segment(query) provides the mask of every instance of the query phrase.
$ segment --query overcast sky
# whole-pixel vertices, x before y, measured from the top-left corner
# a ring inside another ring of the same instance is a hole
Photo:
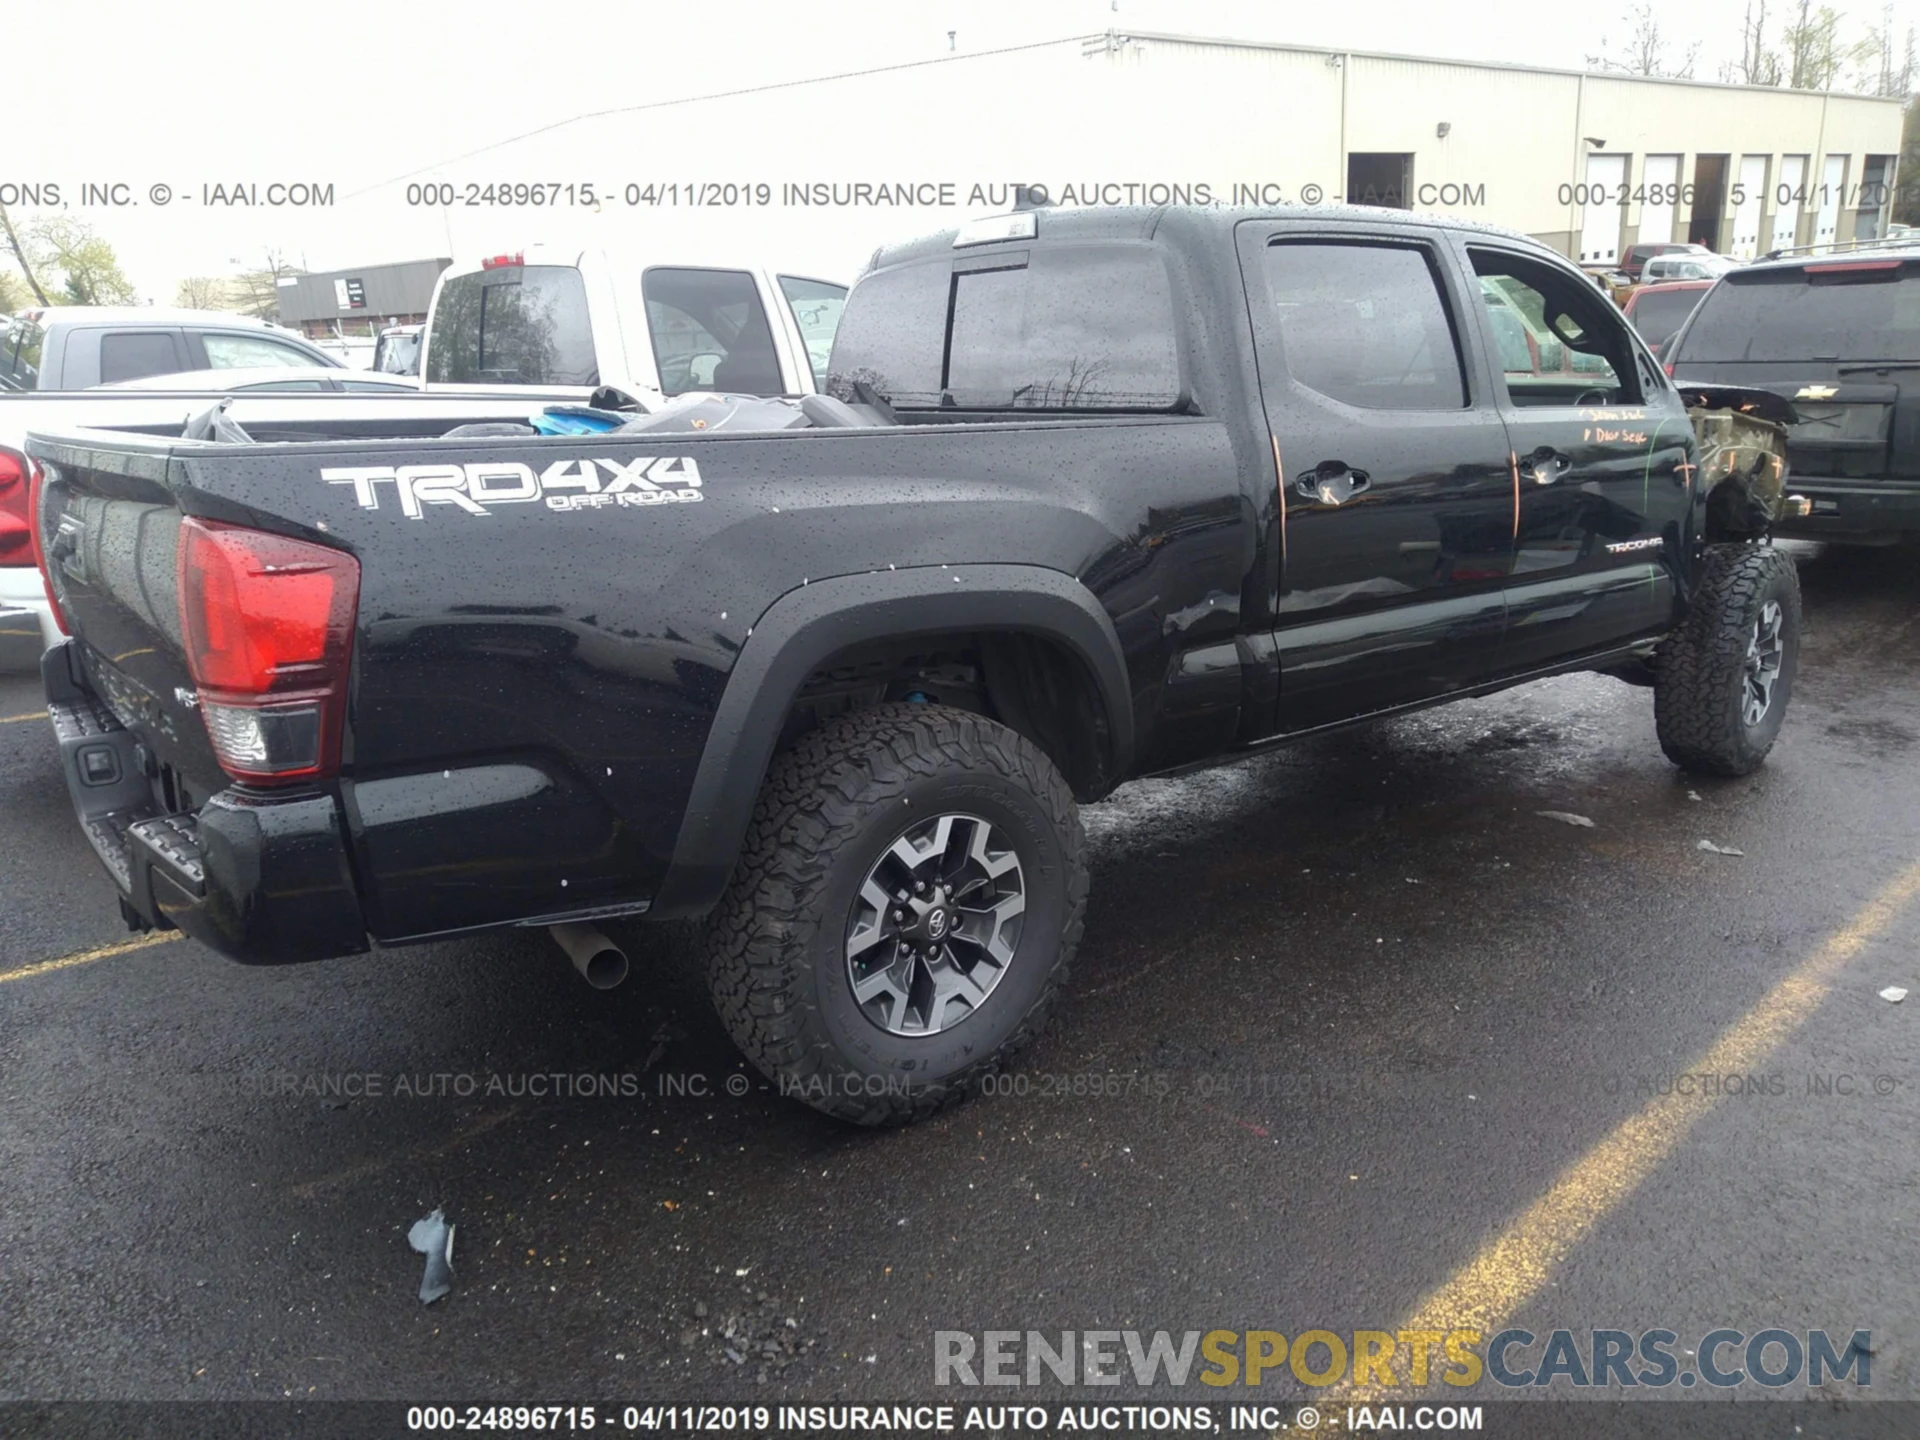
[[[565,124],[589,112],[940,56],[977,51],[1108,29],[1158,30],[1573,68],[1632,29],[1610,0],[1483,0],[1471,7],[1375,0],[1308,5],[1272,0],[891,0],[815,3],[531,5],[335,0],[300,6],[253,3],[10,0],[5,32],[16,78],[13,134],[0,184],[58,181],[68,204],[113,244],[143,297],[169,303],[179,277],[259,267],[269,246],[314,270],[450,253],[464,259],[536,240],[630,242],[634,232],[536,213],[409,208],[388,178],[415,170],[457,181],[599,178],[662,178],[682,168],[713,179],[847,178],[870,153],[883,177],[956,178],[939,161],[950,136],[973,122],[966,112],[845,116],[823,125],[819,104],[768,101],[647,111],[610,121]],[[829,226],[816,217],[754,216],[675,217],[674,245],[720,243],[741,254],[792,246],[781,262],[851,276],[872,242],[873,217]],[[1676,53],[1700,42],[1697,76],[1710,79],[1737,53],[1744,0],[1695,0],[1663,8]],[[329,210],[224,210],[212,215],[196,198],[205,183],[278,180],[332,182],[338,202]],[[140,204],[124,209],[76,209],[80,182],[125,182]],[[1855,37],[1881,12],[1871,3],[1846,7]],[[559,127],[466,160],[453,158],[545,125]],[[1920,22],[1920,0],[1894,6],[1896,31]],[[1018,106],[1021,97],[982,92],[982,109]],[[151,203],[155,183],[177,192],[164,209]]]

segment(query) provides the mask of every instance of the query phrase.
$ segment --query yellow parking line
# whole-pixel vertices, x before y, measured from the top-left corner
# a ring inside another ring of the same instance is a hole
[[[1418,1302],[1399,1330],[1478,1330],[1483,1340],[1509,1324],[1516,1313],[1545,1288],[1552,1273],[1604,1217],[1625,1201],[1677,1148],[1695,1124],[1716,1106],[1718,1097],[1675,1093],[1653,1099],[1562,1172],[1550,1189],[1451,1277]],[[1708,1050],[1685,1066],[1683,1074],[1734,1074],[1752,1072],[1816,1010],[1844,965],[1881,934],[1920,891],[1920,862],[1898,875],[1815,953],[1776,984],[1748,1013],[1721,1034]],[[1340,1390],[1342,1399],[1390,1393],[1373,1384]]]
[[[0,972],[0,983],[22,980],[86,964],[183,938],[178,930],[148,934],[64,957],[37,963],[12,971]]]
[[[43,710],[38,712],[33,712],[0,718],[0,724],[13,723],[36,720],[48,719],[48,712]]]

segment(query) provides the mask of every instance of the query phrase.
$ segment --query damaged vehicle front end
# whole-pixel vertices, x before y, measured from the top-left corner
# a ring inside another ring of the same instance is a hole
[[[1799,420],[1791,404],[1774,392],[1749,387],[1688,383],[1679,387],[1698,443],[1700,473],[1698,481],[1705,508],[1702,536],[1707,544],[1747,541],[1764,537],[1781,518],[1808,514],[1809,501],[1789,493],[1788,428]]]

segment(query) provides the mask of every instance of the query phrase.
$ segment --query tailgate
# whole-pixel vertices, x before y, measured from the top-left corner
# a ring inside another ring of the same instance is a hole
[[[1920,477],[1920,434],[1911,433],[1920,419],[1920,369],[1904,376],[1895,371],[1862,377],[1845,374],[1834,364],[1811,362],[1788,365],[1748,363],[1690,363],[1683,360],[1675,365],[1675,380],[1684,388],[1688,383],[1707,382],[1767,390],[1791,403],[1797,421],[1789,430],[1790,471],[1797,477],[1871,480]]]
[[[49,581],[72,638],[49,649],[41,660],[48,706],[76,816],[121,894],[123,913],[135,928],[176,927],[228,955],[263,964],[364,951],[365,935],[334,794],[277,760],[298,724],[324,713],[326,690],[298,660],[314,628],[285,597],[289,585],[310,594],[351,558],[271,532],[224,530],[253,516],[242,510],[189,517],[179,506],[186,491],[165,442],[103,439],[97,445],[30,439],[29,450],[43,467],[37,520]],[[203,599],[224,594],[238,603],[210,622],[206,605],[189,620],[180,606],[182,549],[194,556],[186,588]],[[252,697],[231,687],[245,663],[261,664],[271,687]],[[208,558],[208,546],[234,545],[253,558],[251,570]],[[261,624],[288,641],[283,651],[260,649]],[[291,782],[269,790],[234,782],[255,774]],[[210,684],[197,686],[189,645]],[[279,681],[289,673],[300,688],[282,694]],[[325,724],[315,719],[306,730],[324,736]],[[211,726],[224,737],[216,753]]]
[[[45,477],[41,491],[40,524],[49,577],[74,641],[68,660],[76,679],[141,747],[140,766],[168,811],[185,810],[230,783],[216,759],[197,705],[194,683],[186,661],[177,596],[178,551],[183,517],[166,482],[166,457],[35,444]]]

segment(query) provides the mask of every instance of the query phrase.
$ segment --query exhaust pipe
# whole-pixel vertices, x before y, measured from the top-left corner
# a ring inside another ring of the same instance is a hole
[[[561,923],[548,926],[550,935],[566,953],[574,966],[590,986],[598,990],[609,990],[618,986],[628,978],[630,966],[626,954],[595,926],[583,923]]]

